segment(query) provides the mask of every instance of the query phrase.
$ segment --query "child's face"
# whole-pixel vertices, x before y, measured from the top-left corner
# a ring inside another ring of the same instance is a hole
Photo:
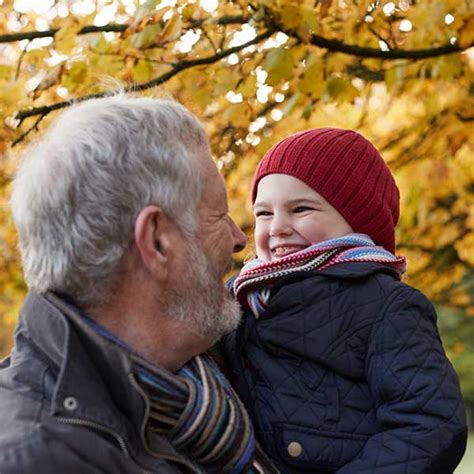
[[[267,261],[273,261],[325,240],[342,236],[354,232],[350,226],[338,211],[319,194],[300,180],[289,175],[281,174],[270,174],[260,180],[254,205],[255,225],[255,238],[257,254],[260,259]]]

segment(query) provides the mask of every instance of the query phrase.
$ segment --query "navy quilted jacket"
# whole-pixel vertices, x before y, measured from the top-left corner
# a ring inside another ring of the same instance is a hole
[[[322,272],[288,277],[273,288],[268,310],[257,320],[247,310],[240,328],[225,341],[234,384],[253,420],[257,435],[266,451],[284,473],[368,473],[387,474],[452,473],[464,453],[467,433],[465,414],[457,377],[444,353],[436,325],[436,315],[431,304],[420,292],[396,279],[389,269],[381,265],[366,263],[349,263],[332,267]]]

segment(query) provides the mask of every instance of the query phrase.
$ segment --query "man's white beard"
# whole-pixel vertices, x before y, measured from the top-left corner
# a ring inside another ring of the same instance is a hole
[[[224,288],[221,277],[214,272],[200,245],[194,241],[188,241],[186,248],[186,256],[188,264],[188,270],[181,278],[179,284],[168,290],[168,302],[167,313],[175,320],[186,323],[193,331],[206,338],[216,341],[222,336],[234,330],[238,327],[241,317],[241,311],[239,306]]]

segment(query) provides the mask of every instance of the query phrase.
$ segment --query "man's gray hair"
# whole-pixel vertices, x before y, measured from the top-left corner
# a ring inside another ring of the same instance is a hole
[[[123,258],[132,244],[135,219],[142,208],[151,204],[159,205],[186,235],[192,235],[197,229],[197,209],[203,186],[197,155],[208,150],[208,139],[202,126],[195,116],[179,104],[170,100],[146,98],[135,98],[119,95],[114,97],[91,100],[74,106],[59,117],[43,138],[28,149],[14,181],[11,205],[14,219],[18,232],[25,277],[28,287],[37,292],[55,291],[70,296],[81,306],[94,306],[108,301],[121,272]]]

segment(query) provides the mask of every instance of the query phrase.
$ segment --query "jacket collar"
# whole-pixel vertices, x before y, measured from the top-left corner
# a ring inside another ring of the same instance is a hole
[[[131,429],[130,421],[132,426],[140,426],[145,409],[143,400],[130,383],[130,377],[132,373],[132,363],[130,355],[119,346],[101,335],[80,315],[77,310],[56,295],[49,293],[43,296],[30,293],[25,300],[20,320],[19,331],[26,330],[28,336],[58,372],[56,384],[51,405],[51,414],[56,415],[88,419],[104,425],[123,435]],[[69,397],[73,397],[77,402],[77,406],[71,411],[71,405],[64,402]]]
[[[325,275],[348,279],[356,279],[369,276],[376,273],[383,273],[391,275],[399,279],[399,276],[396,270],[389,266],[381,263],[359,262],[348,262],[335,265],[316,273],[320,273]]]
[[[398,273],[392,268],[386,265],[379,263],[357,262],[345,262],[320,270],[295,272],[295,273],[285,276],[275,284],[275,288],[294,282],[298,282],[319,275],[326,277],[333,277],[339,279],[351,280],[363,278],[376,274],[387,274],[392,276],[397,279],[400,279]],[[232,295],[235,297],[233,289],[233,283],[236,277],[232,277],[227,283],[227,288],[230,289]]]
[[[148,410],[146,398],[136,386],[133,376],[133,360],[140,359],[98,332],[78,310],[53,293],[42,295],[30,293],[25,300],[16,334],[21,333],[34,345],[50,368],[57,376],[50,407],[50,414],[55,417],[81,420],[100,425],[123,438],[134,457],[140,458],[144,447],[144,423],[147,417]],[[160,453],[167,458],[176,458],[177,453],[168,441],[163,439],[154,447],[155,453]]]

